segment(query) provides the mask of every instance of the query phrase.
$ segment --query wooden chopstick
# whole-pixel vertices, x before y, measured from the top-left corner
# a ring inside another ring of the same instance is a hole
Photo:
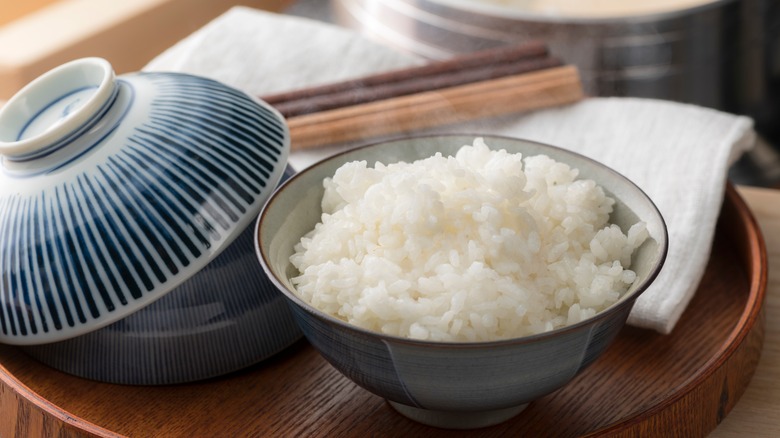
[[[544,68],[561,63],[550,58],[546,45],[540,42],[529,42],[520,44],[488,49],[460,55],[447,60],[439,61],[415,67],[411,67],[321,86],[272,95],[262,96],[263,100],[277,108],[286,117],[348,105],[352,105],[369,101],[451,86]]]
[[[420,129],[574,102],[584,97],[576,68],[562,66],[561,61],[549,55],[546,45],[540,42],[529,42],[459,55],[451,59],[306,89],[261,97],[284,115],[290,128],[293,149],[300,149],[403,133]]]
[[[555,58],[547,57],[522,59],[516,62],[503,63],[464,69],[419,78],[415,77],[388,83],[380,83],[365,87],[359,87],[329,94],[315,95],[305,98],[278,103],[274,105],[285,117],[292,117],[391,98],[440,89],[550,68],[563,65],[561,61]]]
[[[578,70],[571,65],[551,68],[430,91],[401,96],[294,117],[288,119],[293,149],[301,149],[382,136],[494,116],[575,102],[584,97]]]

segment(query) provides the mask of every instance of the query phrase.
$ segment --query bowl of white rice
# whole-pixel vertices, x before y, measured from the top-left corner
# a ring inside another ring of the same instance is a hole
[[[600,163],[564,149],[516,138],[466,135],[436,135],[400,139],[355,149],[326,159],[298,173],[275,192],[259,216],[255,233],[259,263],[286,298],[307,339],[335,368],[362,387],[385,398],[400,414],[432,426],[460,429],[484,427],[502,422],[518,414],[527,404],[561,387],[601,355],[623,326],[636,298],[650,285],[662,267],[668,246],[665,222],[650,198],[631,181]]]

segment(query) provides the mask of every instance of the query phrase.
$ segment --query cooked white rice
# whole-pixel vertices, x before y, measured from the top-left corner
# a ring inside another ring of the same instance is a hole
[[[360,327],[390,335],[433,341],[484,341],[519,337],[544,332],[586,319],[616,302],[637,276],[629,269],[631,254],[648,236],[644,223],[635,224],[626,234],[608,221],[614,202],[592,180],[576,179],[579,171],[543,155],[528,157],[489,149],[480,137],[470,146],[463,146],[454,157],[435,156],[412,163],[377,164],[371,169],[365,161],[348,163],[339,168],[333,177],[324,179],[323,220],[297,244],[291,261],[301,274],[292,280],[300,297],[320,310]]]

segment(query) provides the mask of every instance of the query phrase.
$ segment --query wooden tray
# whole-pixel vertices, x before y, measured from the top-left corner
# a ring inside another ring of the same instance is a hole
[[[194,384],[160,387],[135,387],[98,383],[66,375],[38,363],[12,347],[0,346],[0,436],[223,436],[508,436],[653,435],[702,436],[713,429],[728,413],[744,391],[756,367],[764,338],[763,307],[767,276],[766,252],[761,234],[749,209],[730,184],[718,225],[711,259],[696,295],[673,334],[665,336],[627,326],[607,353],[565,388],[533,403],[516,418],[494,427],[468,432],[453,432],[423,426],[401,417],[379,397],[372,395],[341,376],[304,340],[268,361],[233,375]]]

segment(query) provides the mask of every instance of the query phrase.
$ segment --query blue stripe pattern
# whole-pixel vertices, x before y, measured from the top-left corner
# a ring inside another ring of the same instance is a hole
[[[243,93],[210,80],[192,76],[161,73],[142,73],[136,79],[150,82],[157,89],[146,120],[134,128],[116,151],[105,160],[82,170],[69,180],[32,194],[14,193],[0,197],[0,234],[3,238],[0,250],[0,330],[5,337],[30,336],[80,326],[143,298],[180,275],[192,262],[210,257],[249,212],[256,211],[277,181],[269,181],[283,156],[287,132],[282,121],[271,109],[258,105]]]
[[[203,269],[177,288],[143,309],[105,327],[77,337],[54,343],[22,347],[23,351],[40,361],[61,371],[89,379],[112,383],[139,385],[167,385],[196,381],[229,373],[259,362],[283,350],[302,337],[284,297],[258,266],[254,251],[254,228],[249,226],[231,245]]]

